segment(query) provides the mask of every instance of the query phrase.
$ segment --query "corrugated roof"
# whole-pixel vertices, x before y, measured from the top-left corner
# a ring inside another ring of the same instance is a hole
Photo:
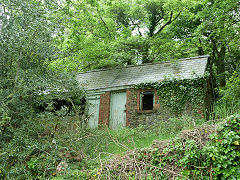
[[[84,88],[88,90],[96,90],[100,89],[118,87],[135,85],[140,83],[161,81],[165,79],[173,78],[182,79],[191,79],[195,77],[203,76],[206,69],[207,64],[208,56],[200,56],[196,57],[189,58],[181,59],[177,62],[173,63],[169,62],[165,62],[152,64],[145,64],[132,66],[128,66],[119,68],[109,69],[96,70],[78,74],[77,79]]]

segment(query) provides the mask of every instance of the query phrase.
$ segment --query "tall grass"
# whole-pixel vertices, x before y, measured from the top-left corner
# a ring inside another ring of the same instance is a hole
[[[156,122],[154,126],[139,126],[135,128],[122,128],[117,130],[113,130],[106,128],[98,129],[76,130],[66,131],[66,133],[58,133],[55,137],[57,142],[59,146],[68,148],[71,147],[71,149],[77,151],[81,150],[85,153],[87,157],[92,158],[97,158],[100,153],[102,157],[106,157],[110,154],[121,154],[131,149],[137,148],[141,148],[150,146],[154,140],[167,140],[177,136],[179,132],[185,129],[192,129],[195,127],[204,123],[204,119],[194,119],[190,117],[185,116],[178,118],[171,118],[165,121]]]
[[[216,102],[215,106],[214,107],[213,113],[211,118],[217,120],[215,121],[221,120],[228,117],[232,115],[235,115],[240,113],[240,100],[234,100],[236,101],[232,101],[231,104],[227,103],[223,101],[220,101]]]

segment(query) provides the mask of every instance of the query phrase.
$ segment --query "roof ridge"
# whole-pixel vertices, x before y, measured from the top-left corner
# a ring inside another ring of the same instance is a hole
[[[161,61],[163,62],[149,63],[142,64],[136,65],[130,65],[123,67],[125,66],[121,67],[115,67],[109,68],[97,69],[89,71],[84,72],[80,72],[77,74],[82,74],[94,72],[106,71],[111,70],[121,69],[125,68],[123,69],[134,67],[144,66],[151,65],[161,64],[168,63],[173,63],[170,61]],[[211,55],[203,55],[202,56],[198,56],[186,58],[177,59],[181,61],[196,59],[203,58],[211,57],[209,56]]]

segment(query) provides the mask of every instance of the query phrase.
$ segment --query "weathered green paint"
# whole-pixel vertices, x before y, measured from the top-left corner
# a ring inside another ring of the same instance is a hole
[[[98,127],[99,115],[100,98],[99,96],[98,96],[93,96],[95,97],[91,97],[88,99],[89,105],[88,111],[89,119],[89,128],[96,128]]]
[[[112,129],[116,129],[121,127],[125,127],[126,125],[126,111],[125,113],[126,107],[126,92],[113,92],[111,93],[110,104],[110,112],[109,127]]]

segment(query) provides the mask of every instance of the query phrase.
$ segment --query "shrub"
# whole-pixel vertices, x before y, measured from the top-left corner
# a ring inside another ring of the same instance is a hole
[[[240,120],[240,115],[236,116],[232,116],[225,122],[219,127],[217,133],[210,135],[210,141],[205,145],[201,147],[198,141],[191,140],[187,140],[184,144],[182,139],[174,141],[165,151],[166,152],[174,155],[166,156],[162,162],[165,163],[173,160],[178,166],[183,167],[182,174],[191,179],[209,179],[209,177],[216,179],[220,178],[223,179],[236,179],[240,178]],[[154,162],[158,162],[156,158]]]

